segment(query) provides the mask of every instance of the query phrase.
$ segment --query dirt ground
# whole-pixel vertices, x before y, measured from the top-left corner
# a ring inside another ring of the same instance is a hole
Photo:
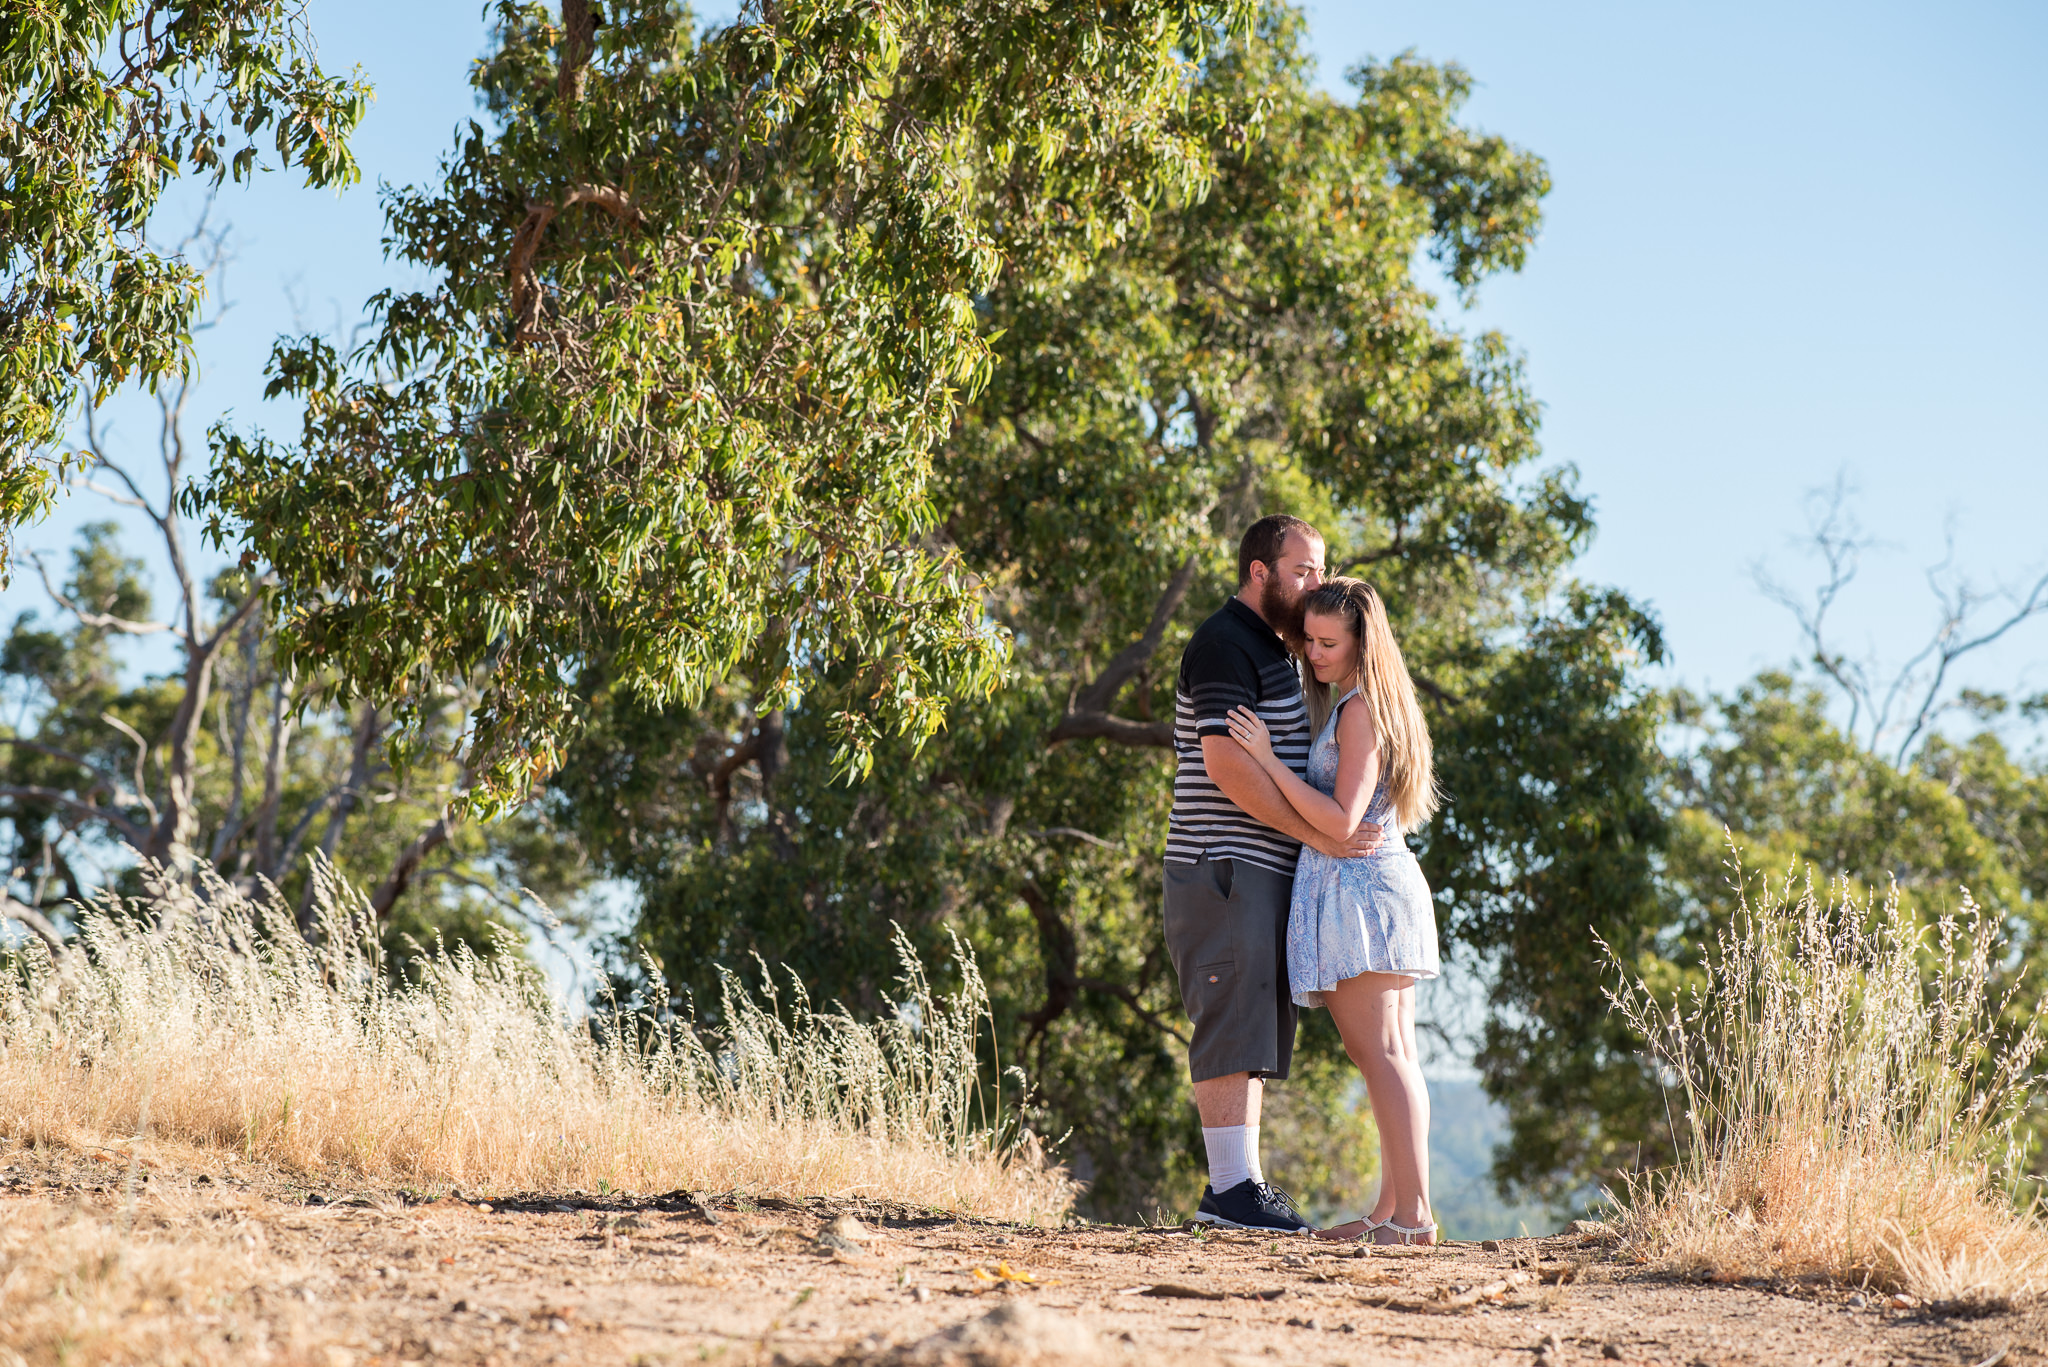
[[[281,1174],[204,1155],[0,1146],[0,1233],[10,1236],[0,1274],[0,1362],[187,1361],[362,1367],[420,1364],[971,1364],[1210,1362],[1518,1364],[2025,1364],[2048,1361],[2048,1316],[2037,1308],[1968,1318],[1840,1288],[1782,1284],[1691,1284],[1621,1264],[1595,1234],[1453,1245],[1430,1251],[1378,1250],[1177,1229],[1000,1227],[871,1201],[768,1201],[702,1193],[565,1195],[473,1202],[442,1194],[302,1185]],[[93,1230],[158,1259],[157,1282],[122,1288],[104,1250],[85,1273],[52,1250],[90,1247]]]

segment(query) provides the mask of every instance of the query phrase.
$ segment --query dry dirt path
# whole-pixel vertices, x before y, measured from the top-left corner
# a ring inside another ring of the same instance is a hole
[[[1963,1319],[1817,1287],[1686,1284],[1618,1264],[1600,1243],[1571,1235],[1415,1252],[1340,1248],[1297,1240],[1097,1226],[1051,1230],[984,1225],[877,1203],[576,1195],[477,1203],[340,1187],[312,1191],[276,1174],[187,1153],[177,1163],[123,1149],[85,1153],[0,1147],[0,1363],[153,1361],[367,1367],[407,1363],[512,1364],[1213,1362],[1504,1364],[1978,1364],[1997,1357],[2001,1367],[2048,1361],[2048,1318],[2035,1311]]]

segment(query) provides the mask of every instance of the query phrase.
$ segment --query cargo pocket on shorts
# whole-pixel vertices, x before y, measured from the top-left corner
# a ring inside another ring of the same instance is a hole
[[[1196,966],[1187,996],[1190,1018],[1199,1025],[1205,1018],[1228,1012],[1234,991],[1237,967],[1233,959]]]

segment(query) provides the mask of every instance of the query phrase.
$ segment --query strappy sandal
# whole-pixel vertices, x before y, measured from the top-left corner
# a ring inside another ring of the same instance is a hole
[[[1384,1220],[1376,1220],[1369,1216],[1365,1216],[1330,1227],[1335,1229],[1343,1224],[1357,1223],[1363,1227],[1357,1235],[1340,1238],[1331,1237],[1324,1231],[1317,1231],[1315,1237],[1334,1242],[1362,1242],[1370,1240],[1372,1235],[1391,1222]]]
[[[1435,1235],[1439,1227],[1434,1221],[1422,1226],[1410,1227],[1388,1220],[1379,1224],[1377,1229],[1389,1230],[1397,1234],[1398,1238],[1394,1244],[1382,1245],[1388,1247],[1414,1245],[1417,1238]]]

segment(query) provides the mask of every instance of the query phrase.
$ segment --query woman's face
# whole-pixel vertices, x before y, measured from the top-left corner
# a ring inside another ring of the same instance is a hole
[[[1352,633],[1345,617],[1310,611],[1303,620],[1307,641],[1306,657],[1317,680],[1325,684],[1347,681],[1356,675],[1359,663],[1359,641]]]

